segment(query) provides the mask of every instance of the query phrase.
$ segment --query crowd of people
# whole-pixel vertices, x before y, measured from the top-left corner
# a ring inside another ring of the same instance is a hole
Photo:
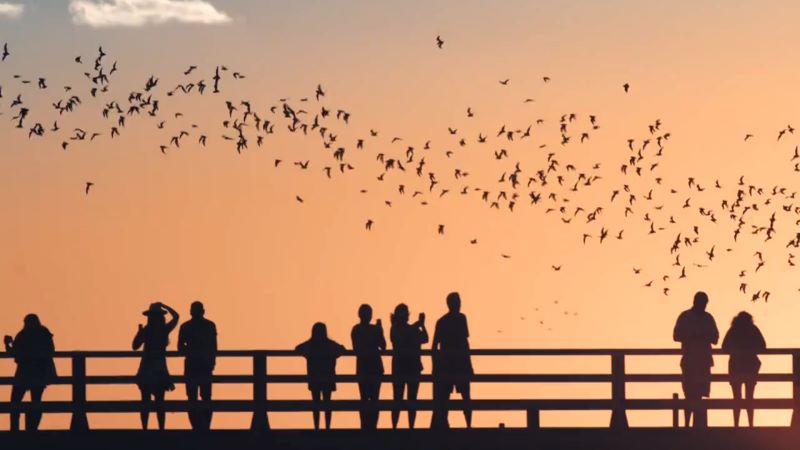
[[[437,429],[448,428],[448,402],[454,390],[467,402],[463,412],[467,426],[471,427],[470,381],[474,372],[471,361],[467,320],[461,309],[461,298],[456,291],[447,296],[447,312],[436,322],[432,342],[433,413],[430,427]],[[176,389],[166,363],[170,335],[179,323],[179,313],[167,305],[156,301],[143,312],[147,322],[139,326],[132,343],[133,350],[142,350],[136,381],[142,398],[141,423],[143,430],[148,428],[150,411],[155,411],[159,429],[165,429],[164,393]],[[698,407],[700,399],[709,396],[713,362],[712,347],[718,343],[719,333],[713,317],[706,310],[708,295],[698,291],[691,308],[680,315],[674,329],[674,340],[681,343],[682,388],[689,403],[685,410],[685,424],[703,419],[704,410]],[[191,318],[179,328],[177,348],[184,357],[184,380],[190,405],[189,418],[193,430],[210,430],[212,415],[210,404],[217,349],[217,333],[215,324],[206,318],[203,304],[196,300],[190,307]],[[407,410],[409,427],[414,429],[416,416],[414,402],[417,398],[423,367],[421,355],[423,345],[430,341],[423,312],[412,324],[409,307],[401,302],[390,316],[391,369],[394,406],[391,416],[393,427],[397,428],[401,411]],[[24,327],[15,337],[4,336],[5,351],[14,358],[17,366],[11,393],[11,404],[19,404],[28,392],[33,404],[40,404],[45,388],[56,379],[53,336],[34,313],[24,317]],[[372,324],[373,310],[365,303],[358,308],[359,321],[351,330],[351,344],[356,357],[356,373],[362,407],[359,412],[362,429],[376,429],[379,415],[378,401],[381,383],[385,374],[382,355],[388,347],[381,319]],[[766,349],[765,339],[748,312],[741,312],[734,318],[722,344],[723,351],[729,354],[729,376],[734,398],[744,402],[750,427],[753,423],[752,401],[760,365],[758,354]],[[306,359],[308,388],[315,406],[313,413],[314,429],[320,429],[320,413],[324,412],[326,429],[330,429],[332,414],[329,403],[336,388],[336,361],[347,352],[346,346],[329,339],[325,323],[313,324],[310,338],[296,347],[296,352]],[[25,416],[25,430],[38,430],[42,412],[29,411]],[[12,431],[19,430],[19,412],[12,411],[10,425]],[[734,423],[738,427],[741,410],[734,408]]]

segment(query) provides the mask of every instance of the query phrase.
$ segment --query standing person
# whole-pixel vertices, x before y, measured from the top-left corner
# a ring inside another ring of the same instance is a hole
[[[685,425],[689,427],[693,414],[695,425],[705,426],[706,422],[705,411],[697,407],[702,397],[708,397],[710,393],[711,369],[713,365],[712,346],[719,341],[719,333],[714,318],[705,310],[709,300],[707,294],[703,292],[697,292],[694,297],[692,308],[681,313],[677,320],[673,334],[674,341],[681,343],[681,366],[683,378],[682,383],[685,398],[688,400],[688,406],[685,410]]]
[[[419,319],[413,324],[409,324],[410,313],[407,305],[400,303],[395,309],[391,317],[390,337],[392,344],[392,360],[393,396],[395,403],[395,407],[392,411],[392,427],[397,428],[404,396],[404,389],[408,392],[408,400],[412,402],[416,401],[418,392],[421,374],[423,367],[421,360],[421,346],[429,341],[429,337],[425,325],[425,313],[419,313]],[[416,410],[414,406],[409,406],[408,411],[409,428],[414,428],[416,415]]]
[[[13,356],[17,365],[12,387],[11,397],[12,406],[17,406],[21,403],[26,392],[30,392],[32,407],[40,407],[43,393],[48,384],[54,381],[56,377],[56,370],[53,357],[55,351],[52,333],[46,327],[42,325],[37,315],[29,314],[24,317],[24,325],[21,331],[14,337],[6,335],[4,341],[6,352]],[[28,411],[25,416],[25,431],[37,431],[42,417],[41,411]],[[19,411],[12,410],[10,417],[10,431],[19,431]]]
[[[431,427],[438,429],[449,427],[447,404],[453,389],[460,393],[467,406],[463,409],[467,427],[471,427],[472,412],[468,405],[470,399],[470,380],[473,374],[468,337],[469,333],[466,316],[460,312],[461,306],[460,296],[456,291],[447,295],[448,312],[437,321],[432,344],[434,388],[433,386],[434,408]]]
[[[184,373],[188,400],[190,404],[189,417],[193,430],[209,430],[213,413],[210,405],[212,393],[212,376],[216,361],[217,343],[217,330],[214,323],[204,317],[205,311],[203,303],[199,301],[194,301],[190,308],[191,319],[180,326],[179,332],[178,347],[179,352],[185,356],[184,365]],[[203,402],[202,406],[197,404],[198,393]]]
[[[169,334],[176,328],[180,315],[172,308],[160,302],[155,302],[143,313],[147,318],[146,326],[140,324],[132,344],[133,351],[143,347],[143,353],[136,377],[142,400],[142,409],[140,413],[142,428],[147,431],[151,399],[155,401],[155,409],[160,430],[165,430],[165,419],[164,402],[165,392],[174,390],[174,385],[171,380],[166,361],[166,351],[169,341]],[[171,317],[168,323],[164,317],[168,312]]]
[[[328,338],[326,324],[318,322],[313,325],[310,339],[298,345],[295,350],[306,359],[307,366],[308,388],[311,393],[315,407],[313,411],[314,429],[319,431],[320,409],[325,409],[325,429],[330,429],[332,417],[332,411],[326,408],[325,404],[330,403],[332,392],[336,390],[336,360],[347,351],[344,346]]]
[[[766,342],[760,330],[754,323],[752,315],[742,310],[733,320],[730,328],[723,339],[722,348],[729,356],[729,375],[734,398],[737,402],[742,400],[742,385],[745,389],[746,409],[749,426],[753,427],[754,417],[754,409],[751,403],[753,399],[758,374],[761,364],[757,354],[766,350]],[[741,409],[737,404],[733,409],[734,425],[738,428]]]
[[[381,320],[377,320],[375,325],[371,324],[373,312],[371,306],[362,303],[358,311],[360,322],[352,328],[351,337],[353,348],[357,358],[356,365],[356,373],[359,378],[358,384],[362,407],[360,411],[361,429],[376,429],[379,415],[377,401],[378,403],[381,380],[384,370],[381,354],[387,347]]]

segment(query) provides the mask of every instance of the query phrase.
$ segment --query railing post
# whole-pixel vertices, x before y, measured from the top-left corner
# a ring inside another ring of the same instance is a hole
[[[625,407],[625,354],[616,352],[611,355],[612,383],[612,398],[613,406],[610,426],[614,429],[628,429],[628,422]]]
[[[77,354],[72,356],[71,362],[72,382],[72,399],[73,409],[70,426],[70,431],[87,431],[89,428],[86,410],[86,356]]]
[[[527,408],[527,430],[540,430],[540,410],[537,408]]]
[[[673,393],[672,398],[674,403],[672,410],[672,424],[673,428],[678,428],[679,426],[679,419],[680,415],[679,414],[680,410],[677,406],[677,402],[679,401],[679,394],[677,393]]]
[[[254,405],[251,426],[251,431],[265,431],[270,429],[266,408],[267,392],[266,374],[267,376],[267,357],[265,352],[256,352],[253,356],[253,403]]]
[[[800,428],[800,352],[792,352],[793,386],[793,410],[791,422],[791,426],[794,428]]]

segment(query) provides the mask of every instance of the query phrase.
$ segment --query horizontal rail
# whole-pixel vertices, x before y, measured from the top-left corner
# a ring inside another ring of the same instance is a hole
[[[611,383],[614,379],[613,375],[607,374],[477,374],[470,377],[470,382],[485,383]],[[84,377],[87,385],[128,385],[135,384],[137,380],[134,375],[93,375]],[[635,383],[653,382],[661,383],[682,381],[682,376],[678,374],[626,374],[623,378],[624,382]],[[267,384],[293,384],[306,383],[309,378],[305,375],[268,375],[265,378]],[[254,382],[254,377],[250,375],[214,375],[211,380],[216,384],[248,384]],[[774,374],[759,374],[755,379],[760,382],[794,382],[793,374]],[[336,375],[335,380],[339,383],[357,383],[361,378],[356,375]],[[59,376],[50,384],[57,385],[69,385],[73,383],[73,376]],[[730,381],[730,376],[726,374],[713,374],[710,379],[714,382],[723,382]],[[14,377],[0,377],[0,386],[13,384]],[[418,380],[423,383],[429,383],[433,381],[433,375],[421,375]],[[175,383],[183,383],[186,379],[178,374],[170,378]],[[390,383],[395,379],[390,375],[385,375],[378,378],[385,383]]]
[[[638,349],[472,349],[469,353],[473,356],[611,356],[615,355],[632,356],[681,356],[681,350],[676,348],[664,349],[651,349],[642,348]],[[55,351],[54,358],[68,358],[79,356],[90,358],[137,358],[142,356],[142,352],[133,351],[90,350],[92,351]],[[217,357],[251,357],[257,355],[263,355],[269,357],[300,357],[301,355],[293,350],[221,350],[216,353]],[[800,348],[771,348],[758,353],[762,355],[790,355],[800,353]],[[184,355],[177,351],[169,351],[165,354],[169,357],[180,357]],[[711,350],[713,355],[723,355],[728,354],[719,348]],[[428,349],[423,349],[420,353],[424,356],[430,356],[432,352]],[[0,358],[14,358],[9,353],[0,352]],[[381,355],[388,357],[392,356],[392,350],[386,350]],[[355,356],[354,351],[346,351],[343,356]]]
[[[448,410],[503,411],[521,411],[536,410],[559,411],[608,411],[620,406],[612,399],[581,399],[569,400],[547,399],[476,399],[471,401],[451,400],[448,404]],[[309,412],[315,410],[347,411],[351,412],[360,411],[365,404],[357,400],[333,400],[325,404],[313,402],[309,400],[271,400],[266,403],[266,412]],[[739,400],[727,399],[706,399],[701,402],[705,409],[731,409],[735,407],[752,406],[757,409],[778,409],[789,410],[795,406],[792,399],[771,399],[755,399],[747,403]],[[85,411],[91,413],[110,412],[129,413],[142,411],[142,401],[128,400],[112,400],[86,402]],[[687,401],[682,399],[628,399],[623,404],[626,410],[660,410],[681,409],[687,406]],[[45,412],[62,413],[72,412],[74,407],[70,401],[48,401],[36,406],[30,403],[22,403],[14,407],[9,403],[0,403],[0,413],[7,413],[14,409],[18,411],[36,410]],[[218,412],[252,412],[254,404],[253,400],[213,400],[208,404],[211,410]],[[192,406],[188,401],[176,401],[170,400],[164,402],[164,410],[168,412],[188,412]],[[403,401],[403,410],[412,407],[421,411],[431,411],[435,404],[431,400]],[[381,400],[373,404],[377,409],[383,411],[391,411],[399,405],[391,400]]]

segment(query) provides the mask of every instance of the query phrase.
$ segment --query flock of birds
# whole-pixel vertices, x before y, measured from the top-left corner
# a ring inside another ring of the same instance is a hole
[[[388,207],[403,198],[423,206],[455,196],[472,197],[477,206],[514,213],[521,207],[532,208],[573,231],[584,245],[606,245],[635,233],[642,236],[668,236],[671,244],[663,249],[668,265],[656,275],[646,278],[642,267],[632,267],[633,274],[641,278],[642,285],[668,297],[672,283],[691,276],[736,249],[744,239],[759,245],[777,241],[784,260],[767,259],[765,249],[747,257],[738,272],[739,290],[748,300],[769,302],[771,291],[750,286],[750,277],[771,266],[793,266],[800,242],[800,197],[787,186],[755,184],[743,177],[728,182],[691,177],[681,180],[663,178],[659,173],[672,133],[656,118],[641,132],[619,144],[620,160],[580,163],[587,157],[569,149],[589,143],[602,124],[597,115],[566,112],[552,122],[541,117],[524,124],[500,124],[497,128],[472,135],[455,125],[442,130],[443,141],[408,142],[399,134],[388,134],[372,128],[352,130],[350,110],[326,104],[326,90],[319,84],[309,96],[297,99],[282,98],[266,106],[226,98],[226,87],[247,77],[223,65],[205,68],[190,65],[169,84],[154,74],[119,98],[112,86],[119,67],[101,47],[90,61],[77,56],[72,63],[82,69],[84,84],[53,89],[46,78],[14,74],[10,84],[0,77],[0,116],[30,139],[53,138],[62,152],[103,139],[121,139],[130,121],[146,121],[166,138],[155,150],[165,154],[187,147],[226,146],[239,153],[262,147],[273,134],[284,133],[316,141],[321,151],[316,159],[290,161],[274,158],[273,167],[280,170],[315,171],[328,180],[358,172],[380,183],[391,185],[395,197],[379,199]],[[212,96],[226,116],[214,131],[204,129],[180,112],[166,114],[160,109],[164,102],[176,103],[184,96]],[[59,122],[89,105],[96,105],[105,124],[100,128],[61,127]],[[467,150],[482,157],[481,169],[498,168],[490,183],[480,183],[458,157]],[[48,94],[55,89],[51,110],[33,111],[27,97]],[[777,131],[778,142],[792,136],[796,130],[790,124]],[[787,158],[800,173],[800,154],[797,147]],[[15,58],[7,43],[0,55],[4,65]],[[378,219],[367,217],[363,226],[366,232],[380,226]],[[559,133],[556,142],[545,142],[546,130]],[[467,106],[463,120],[473,119],[477,112]],[[441,236],[447,233],[446,224],[437,224],[434,231]],[[82,190],[87,196],[96,186],[88,180]],[[631,92],[630,83],[621,84],[620,96]],[[444,51],[445,41],[436,35],[435,47]],[[357,165],[356,160],[371,159],[370,166]],[[561,271],[562,264],[551,264],[552,271]],[[510,79],[498,80],[500,86],[509,86]],[[499,258],[513,258],[511,253],[499,253]],[[548,84],[552,79],[543,75],[541,83]],[[354,138],[341,138],[341,134],[353,134]],[[477,236],[467,244],[478,245]],[[755,137],[748,132],[745,142]],[[297,203],[306,201],[298,194]]]

